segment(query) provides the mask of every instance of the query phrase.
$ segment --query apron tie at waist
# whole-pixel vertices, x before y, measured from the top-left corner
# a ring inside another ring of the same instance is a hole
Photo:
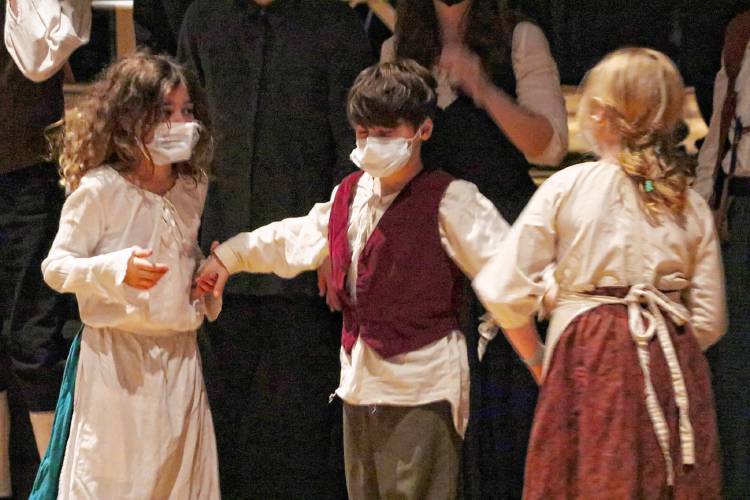
[[[683,305],[652,285],[638,284],[630,287],[627,294],[624,298],[602,295],[592,295],[574,292],[562,292],[558,300],[600,304],[622,304],[627,306],[629,331],[637,347],[638,357],[644,379],[647,410],[666,464],[667,474],[667,481],[670,486],[674,484],[674,468],[669,445],[669,429],[650,376],[650,357],[648,347],[649,342],[656,336],[663,352],[670,372],[676,405],[679,413],[679,429],[682,463],[689,466],[695,463],[694,435],[692,425],[689,418],[689,404],[686,385],[662,310],[679,326],[689,322],[689,313]]]

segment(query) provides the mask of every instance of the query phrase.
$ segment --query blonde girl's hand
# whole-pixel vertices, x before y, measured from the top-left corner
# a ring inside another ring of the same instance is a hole
[[[541,385],[543,381],[543,376],[542,372],[543,366],[542,364],[540,364],[533,366],[529,366],[528,368],[532,375],[532,376],[537,384],[537,385]]]
[[[135,247],[135,248],[128,262],[124,283],[134,288],[143,290],[147,290],[155,286],[168,270],[168,265],[156,263],[152,263],[146,259],[153,254],[152,250]]]
[[[442,50],[438,64],[438,69],[446,75],[451,85],[460,87],[466,94],[474,100],[477,105],[481,106],[490,90],[495,88],[483,69],[480,57],[465,46],[460,44],[451,44],[445,46]]]

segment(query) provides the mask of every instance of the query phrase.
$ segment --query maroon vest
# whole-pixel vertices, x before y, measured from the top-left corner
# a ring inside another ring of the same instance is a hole
[[[459,328],[457,314],[462,287],[462,273],[450,259],[441,245],[438,220],[439,205],[452,177],[441,171],[423,171],[406,186],[383,215],[367,242],[357,263],[356,304],[353,304],[346,287],[346,277],[353,256],[347,238],[347,233],[351,201],[362,172],[351,174],[342,181],[335,196],[329,220],[329,243],[334,288],[344,305],[343,316],[342,345],[349,354],[358,336],[384,358],[419,349]]]

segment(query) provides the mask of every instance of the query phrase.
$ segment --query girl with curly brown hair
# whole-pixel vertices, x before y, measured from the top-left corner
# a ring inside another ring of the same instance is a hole
[[[726,329],[725,302],[719,246],[711,211],[703,199],[688,187],[692,167],[676,151],[674,128],[683,115],[684,85],[676,66],[663,54],[652,49],[632,48],[613,51],[591,71],[584,82],[578,119],[600,160],[572,166],[552,176],[537,191],[490,263],[478,274],[473,287],[518,350],[539,341],[530,318],[544,302],[552,311],[545,349],[539,348],[531,364],[544,372],[529,445],[524,488],[524,499],[682,498],[721,498],[717,434],[709,368],[702,351],[718,341]],[[548,294],[541,272],[552,263],[558,290]]]
[[[114,63],[92,87],[83,104],[67,113],[58,141],[62,181],[70,193],[63,207],[58,234],[42,267],[46,283],[59,292],[76,294],[84,326],[76,375],[73,414],[60,477],[58,498],[219,498],[219,489],[215,440],[195,335],[205,315],[215,319],[220,305],[191,288],[194,274],[203,257],[197,246],[197,234],[207,189],[207,167],[211,157],[211,133],[197,88],[183,69],[168,57],[139,53]]]

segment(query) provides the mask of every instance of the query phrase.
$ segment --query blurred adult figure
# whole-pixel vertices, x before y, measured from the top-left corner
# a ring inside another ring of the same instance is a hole
[[[303,215],[312,204],[328,197],[334,185],[354,168],[348,159],[355,140],[345,114],[346,94],[356,75],[374,59],[361,22],[347,3],[324,0],[196,0],[185,14],[178,45],[178,58],[194,70],[206,89],[216,134],[215,178],[210,184],[202,227],[203,246],[280,219]],[[328,398],[338,384],[339,320],[318,296],[315,274],[307,273],[290,281],[267,275],[245,275],[232,279],[225,292],[223,313],[215,323],[207,326],[206,382],[216,428],[223,496],[227,498],[329,498],[343,492],[340,415]]]
[[[49,249],[56,232],[64,193],[58,182],[57,164],[49,162],[45,128],[63,117],[63,68],[72,52],[88,41],[91,21],[90,0],[44,0],[34,1],[0,0],[0,24],[5,44],[0,49],[0,161],[0,278],[3,284],[0,294],[0,326],[2,330],[2,356],[10,356],[12,368],[19,380],[23,399],[28,409],[39,455],[43,455],[47,446],[67,351],[63,330],[72,315],[71,297],[59,295],[44,284],[39,266]],[[8,445],[10,418],[7,401],[8,373],[0,373],[0,496],[10,496]]]

